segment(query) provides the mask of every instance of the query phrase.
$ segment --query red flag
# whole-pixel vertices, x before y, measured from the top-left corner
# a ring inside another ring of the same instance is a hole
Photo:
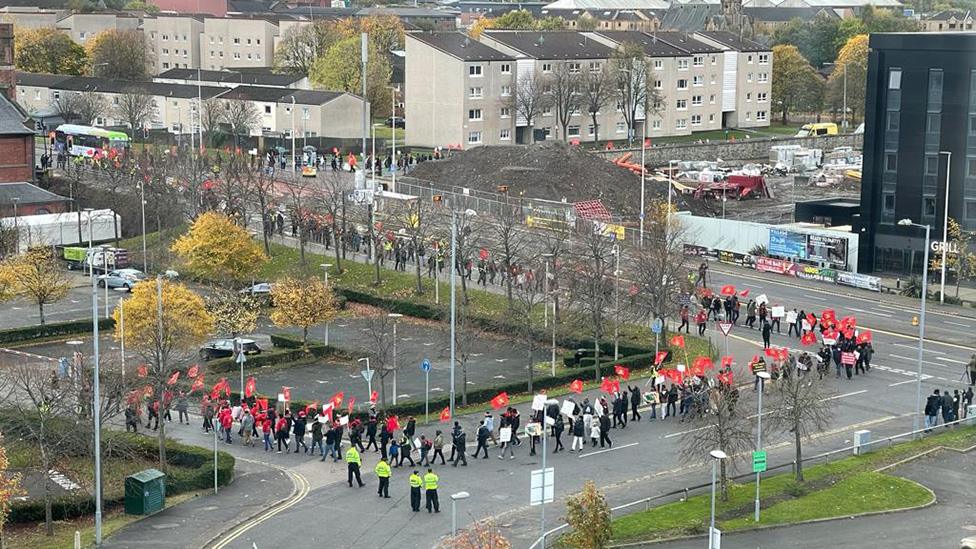
[[[693,362],[693,366],[703,371],[706,370],[711,369],[715,366],[712,361],[709,357],[703,356],[697,356]],[[695,375],[700,375],[699,373]]]
[[[723,356],[721,360],[721,364],[723,367],[730,366],[733,364],[734,360],[735,359],[731,356]]]
[[[256,402],[258,408],[262,411],[266,411],[268,408],[268,399],[264,398],[265,399],[257,399]]]
[[[629,368],[624,367],[617,364],[614,368],[614,373],[618,376],[625,380],[629,380]]]
[[[667,357],[669,352],[665,351],[659,351],[655,356],[655,361],[654,363],[656,366],[662,364]]]
[[[225,378],[221,378],[213,387],[211,393],[211,398],[215,399],[219,398],[220,392],[224,390],[224,387],[227,383]]]
[[[833,329],[831,329],[824,331],[823,334],[824,339],[836,340],[839,334],[837,330]]]
[[[835,311],[831,309],[826,309],[822,312],[821,317],[823,320],[832,322],[836,321]]]
[[[284,395],[285,401],[291,401],[291,398],[290,387],[284,387],[283,385],[282,390],[282,394]]]
[[[489,253],[487,249],[483,248],[482,247],[479,251],[479,259],[483,261],[487,261],[489,258]]]
[[[685,343],[683,335],[675,335],[670,338],[670,344],[677,347],[684,348],[685,347]]]
[[[171,375],[167,381],[167,385],[174,385],[178,380],[180,375],[180,371],[177,370]]]
[[[188,369],[187,376],[188,378],[192,379],[196,378],[199,372],[199,366],[197,365],[193,365]]]
[[[808,313],[806,316],[807,321],[810,325],[811,329],[816,326],[817,322],[817,320],[816,316],[812,313]]]
[[[400,428],[400,425],[398,420],[398,416],[395,415],[388,418],[387,423],[387,428],[390,433],[394,432]]]
[[[854,338],[855,337],[854,330],[850,328],[848,328],[843,330],[843,334],[845,338],[849,340]]]
[[[583,392],[584,384],[581,379],[577,379],[571,382],[570,387],[571,391],[578,394]]]
[[[246,382],[244,389],[245,397],[249,398],[255,393],[256,389],[256,381],[254,377],[249,377]]]
[[[770,347],[765,349],[765,354],[766,356],[774,359],[778,358],[778,351],[776,348]]]
[[[138,377],[142,377],[143,378],[147,376],[148,374],[148,370],[146,364],[142,364],[137,367],[137,373]]]
[[[843,318],[840,322],[841,326],[847,328],[852,328],[856,326],[856,318],[852,316],[848,316]]]
[[[789,348],[783,347],[785,348],[780,348],[778,351],[778,359],[784,361],[790,358],[789,357],[790,352]]]
[[[750,291],[748,289],[740,291],[740,296],[742,297],[748,297]]]
[[[644,148],[650,148],[651,146],[651,138],[647,137],[649,138],[645,138],[643,145]]]
[[[713,296],[713,292],[708,288],[703,288],[700,292],[702,296],[709,297]]]
[[[310,404],[309,404],[305,407],[305,411],[306,415],[309,415],[313,410],[317,412],[319,403],[318,401],[314,401]]]
[[[807,332],[801,336],[801,344],[807,346],[811,345],[816,343],[817,339],[815,333],[811,332]]]
[[[196,391],[204,388],[204,377],[201,375],[195,379],[191,386],[190,391],[191,394]]]
[[[868,329],[858,334],[856,341],[858,344],[867,343],[872,341],[872,334]]]
[[[127,403],[131,405],[137,404],[139,399],[139,395],[138,391],[134,390],[128,394],[126,399]]]
[[[143,389],[143,395],[147,398],[152,398],[154,391],[152,385],[146,385]]]
[[[439,418],[441,423],[451,421],[451,414],[450,407],[445,407],[440,413]]]
[[[347,413],[352,414],[354,406],[355,401],[355,397],[350,397],[347,407]]]
[[[717,377],[720,383],[728,385],[732,385],[733,381],[733,374],[730,370],[729,372],[720,373]]]
[[[721,288],[721,294],[726,296],[730,296],[735,295],[736,291],[735,287],[732,285],[726,285]]]
[[[370,402],[374,403],[378,401],[378,391],[373,390],[370,396]]]
[[[509,398],[506,392],[502,392],[497,395],[491,399],[490,403],[492,407],[496,410],[506,406],[509,402]]]
[[[173,397],[173,393],[172,392],[168,390],[164,390],[163,395],[163,402],[164,406],[168,406],[171,402]]]
[[[601,390],[606,393],[611,394],[615,392],[619,392],[620,388],[619,381],[612,379],[608,378],[604,378],[601,384]]]
[[[341,391],[331,397],[330,401],[337,410],[342,404],[344,397],[344,393]]]

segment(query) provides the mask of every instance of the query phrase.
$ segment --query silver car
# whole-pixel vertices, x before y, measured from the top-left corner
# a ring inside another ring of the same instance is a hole
[[[105,275],[101,275],[96,278],[98,287],[121,288],[130,291],[138,283],[147,277],[144,273],[136,269],[128,269],[122,269],[114,270]]]

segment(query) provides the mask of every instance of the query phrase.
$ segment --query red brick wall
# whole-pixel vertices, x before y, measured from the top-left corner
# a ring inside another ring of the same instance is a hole
[[[151,3],[157,6],[164,11],[173,11],[181,13],[196,14],[200,13],[205,14],[210,14],[220,17],[226,16],[227,11],[227,0],[152,0]]]
[[[20,136],[18,137],[0,137],[0,183],[13,182],[33,181],[34,153],[32,136]]]

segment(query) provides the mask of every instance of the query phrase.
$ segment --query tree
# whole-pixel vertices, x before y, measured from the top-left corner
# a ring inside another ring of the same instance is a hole
[[[613,293],[614,243],[603,231],[599,224],[593,221],[584,221],[583,232],[576,245],[573,255],[572,274],[568,283],[570,294],[576,303],[575,309],[579,316],[579,324],[589,330],[593,338],[594,360],[594,379],[600,381],[600,341],[604,333],[606,312],[612,301]]]
[[[587,14],[584,14],[578,18],[576,22],[576,29],[580,32],[595,31],[599,22],[591,16]]]
[[[545,80],[551,104],[555,110],[556,118],[560,126],[562,140],[567,141],[567,128],[573,115],[578,113],[582,103],[583,97],[581,93],[581,77],[578,71],[571,71],[567,63],[561,63],[555,68],[550,77]]]
[[[745,413],[736,413],[735,407],[738,395],[737,389],[716,389],[709,389],[708,413],[693,414],[691,425],[681,439],[681,456],[688,463],[699,462],[713,450],[722,450],[729,457],[721,462],[719,469],[722,501],[728,501],[729,475],[729,464],[740,460],[753,446],[752,423]]]
[[[353,36],[358,39],[361,33],[367,33],[369,42],[382,52],[400,50],[404,49],[404,38],[405,30],[402,19],[394,15],[372,15],[365,17],[348,18],[339,21],[339,25],[348,36]],[[346,22],[353,22],[352,26]]]
[[[228,335],[232,338],[255,331],[261,308],[261,303],[258,298],[248,293],[241,293],[224,289],[219,289],[205,298],[206,309],[214,320],[215,332],[224,335]]]
[[[506,202],[499,205],[499,211],[489,223],[489,229],[496,244],[500,269],[512,274],[512,268],[520,263],[521,257],[527,248],[528,236],[524,229],[522,216],[523,212],[519,203],[513,204],[509,203],[509,199],[506,194]],[[505,276],[505,287],[509,310],[514,309],[513,283],[512,276]],[[468,256],[463,257],[467,260]]]
[[[864,109],[868,56],[868,35],[862,34],[851,38],[839,52],[835,66],[828,79],[827,86],[828,99],[830,104],[835,111],[842,111],[845,103],[850,112],[850,121],[856,121]]]
[[[274,68],[275,72],[303,75],[308,76],[316,60],[321,56],[336,42],[341,39],[342,35],[333,22],[319,20],[306,25],[292,27],[286,31],[279,44],[275,47]]]
[[[130,139],[135,140],[138,132],[144,128],[156,115],[156,107],[152,96],[144,93],[136,89],[131,89],[118,96],[118,102],[116,106],[116,114],[130,129]]]
[[[820,67],[835,60],[840,45],[836,44],[839,34],[839,23],[836,19],[819,13],[812,21],[796,18],[777,28],[773,34],[773,45],[795,45],[804,57],[815,67]]]
[[[344,248],[342,241],[342,235],[346,232],[340,228],[340,219],[345,221],[346,195],[349,189],[349,180],[337,172],[331,172],[322,179],[322,187],[316,190],[314,199],[317,205],[326,215],[326,221],[329,225],[333,241],[337,272],[342,274],[342,255],[339,251]]]
[[[232,99],[223,101],[223,108],[224,110],[223,119],[230,127],[232,132],[235,137],[235,145],[239,148],[241,136],[248,136],[252,130],[260,126],[261,116],[256,107],[251,101],[245,100]]]
[[[80,94],[64,91],[53,97],[50,105],[53,111],[64,121],[69,124],[74,123],[80,120],[81,99]]]
[[[495,522],[491,519],[479,521],[462,530],[451,540],[450,545],[453,549],[512,549],[512,544],[504,536]]]
[[[4,528],[10,507],[10,502],[16,497],[20,496],[23,492],[20,486],[20,474],[10,474],[9,469],[9,463],[3,441],[2,433],[0,433],[0,548],[4,547]]]
[[[955,273],[956,279],[955,297],[959,297],[960,284],[963,279],[970,279],[976,276],[976,255],[970,251],[970,245],[974,236],[973,232],[964,231],[959,223],[954,218],[949,218],[947,230],[949,249],[945,257],[947,270]],[[941,271],[943,255],[941,252],[935,252],[930,259],[930,271]]]
[[[171,249],[182,260],[184,268],[194,276],[220,284],[232,285],[251,278],[267,260],[259,244],[254,241],[244,228],[236,224],[223,214],[209,212],[201,215],[196,219],[187,232],[172,244]]]
[[[148,3],[144,0],[129,0],[123,7],[124,10],[135,11],[142,11],[148,14],[153,15],[160,13],[160,8],[154,4]]]
[[[783,369],[783,374],[774,382],[766,385],[770,388],[773,404],[769,408],[769,429],[786,434],[792,434],[794,439],[795,459],[795,477],[798,482],[803,482],[803,466],[802,441],[824,430],[829,426],[833,413],[833,405],[829,400],[830,391],[823,378],[812,373],[800,376],[794,364],[787,363]]]
[[[546,302],[546,294],[544,290],[543,270],[535,268],[536,279],[526,279],[516,287],[516,300],[510,306],[511,318],[519,333],[519,339],[526,344],[527,372],[527,389],[528,393],[533,393],[534,371],[535,364],[534,355],[538,335],[535,330],[538,318],[535,314],[539,305],[547,306]],[[537,256],[523,257],[522,266],[538,266],[539,260],[543,258]]]
[[[105,78],[120,80],[144,80],[153,72],[152,61],[149,53],[150,49],[145,36],[141,30],[129,29],[108,29],[99,33],[87,42],[86,47],[95,75]]]
[[[781,112],[783,125],[787,123],[789,114],[796,111],[811,112],[819,111],[824,89],[824,81],[794,45],[778,45],[773,47],[772,92],[772,102]]]
[[[611,62],[617,90],[616,98],[629,129],[628,136],[628,141],[632,140],[636,133],[636,123],[639,112],[643,110],[645,121],[650,113],[659,110],[663,97],[654,86],[654,75],[649,67],[648,61],[644,54],[643,46],[637,43],[625,42],[614,52]]]
[[[8,271],[8,275],[14,283],[14,292],[19,296],[29,300],[37,305],[41,325],[45,325],[44,306],[61,300],[66,296],[71,287],[71,282],[50,248],[43,247],[31,249],[19,256],[6,260],[0,269]]]
[[[357,95],[362,93],[362,70],[360,60],[360,38],[356,36],[343,39],[333,44],[314,64],[310,77],[314,85],[332,90],[343,91]],[[391,101],[391,91],[389,87],[392,71],[386,50],[382,50],[371,43],[368,49],[368,60],[366,68],[367,95],[366,100],[369,102],[373,117],[384,117],[390,115]]]
[[[635,267],[634,280],[637,290],[635,294],[639,310],[652,318],[660,318],[666,327],[666,320],[674,312],[674,299],[681,288],[682,282],[688,270],[688,259],[684,252],[684,244],[691,237],[676,215],[669,215],[667,202],[656,200],[650,203],[645,226],[644,245],[633,250]]]
[[[122,309],[118,306],[112,315],[115,320],[115,338],[120,341],[124,336],[127,347],[140,356],[147,365],[146,394],[155,395],[159,402],[159,416],[163,416],[171,402],[165,397],[172,366],[189,358],[213,331],[215,319],[207,312],[204,299],[184,285],[157,277],[156,282],[146,281],[136,285],[124,306],[125,315],[124,328],[121,319]],[[158,432],[158,453],[160,466],[165,468],[167,463],[165,428],[166,422],[160,420]]]
[[[271,257],[270,238],[274,230],[274,222],[272,204],[276,169],[273,165],[266,168],[256,166],[243,154],[239,152],[232,156],[227,165],[226,177],[239,180],[243,196],[249,195],[256,199],[261,218],[262,233],[265,255]],[[245,199],[241,203],[248,203]]]
[[[372,369],[380,376],[380,407],[386,411],[386,379],[390,374],[395,372],[396,368],[393,351],[394,344],[392,334],[395,320],[387,315],[391,312],[385,309],[381,309],[367,318],[367,326],[365,330],[366,337],[362,351],[370,357]]]
[[[77,96],[76,108],[79,121],[84,125],[92,125],[96,119],[104,117],[109,111],[108,103],[104,96],[96,91],[89,90],[75,94],[70,94]],[[71,92],[61,92],[68,95]]]
[[[565,537],[569,545],[581,549],[601,549],[607,546],[612,536],[612,520],[611,511],[603,495],[592,480],[587,480],[584,484],[582,491],[577,495],[572,496],[567,499],[567,508],[566,521],[574,530]]]
[[[582,95],[581,103],[591,118],[594,130],[594,142],[599,141],[599,133],[598,114],[605,107],[611,104],[617,92],[611,69],[606,65],[602,65],[598,71],[587,70],[582,73],[581,91]]]
[[[399,233],[409,239],[415,252],[419,252],[431,236],[434,223],[434,206],[432,201],[419,197],[410,201],[399,201],[393,208],[390,216]],[[417,260],[415,264],[415,292],[419,295],[424,294],[423,278],[421,272],[421,261]]]
[[[532,132],[535,118],[547,107],[551,104],[551,97],[546,91],[546,80],[539,74],[533,73],[529,75],[517,76],[513,92],[505,101],[505,105],[514,110],[516,115],[526,120],[526,130],[528,134],[528,142],[532,143],[534,139]]]
[[[44,27],[35,29],[18,27],[15,33],[14,62],[17,69],[28,72],[74,75],[83,75],[90,64],[84,48],[76,43],[66,34],[52,27]]]
[[[205,136],[206,141],[211,147],[215,146],[216,142],[215,138],[220,129],[220,125],[226,121],[225,110],[223,107],[222,100],[214,98],[209,98],[202,101],[200,119],[200,124]]]
[[[315,276],[301,279],[287,277],[276,282],[272,290],[271,296],[275,306],[271,313],[271,320],[277,327],[299,327],[303,330],[302,342],[306,349],[308,345],[307,339],[309,328],[315,325],[330,322],[334,319],[338,312],[338,304],[334,294],[330,288],[326,286],[324,281]]]

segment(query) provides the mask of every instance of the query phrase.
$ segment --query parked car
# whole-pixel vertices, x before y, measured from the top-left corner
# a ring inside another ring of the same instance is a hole
[[[128,269],[122,269],[114,270],[105,275],[101,275],[97,277],[97,283],[98,287],[118,288],[122,288],[129,291],[138,283],[146,279],[146,275],[142,272],[136,269]]]
[[[259,282],[240,290],[239,293],[245,295],[250,295],[256,298],[261,302],[269,306],[273,306],[271,295],[275,284],[266,282]]]
[[[398,128],[405,129],[405,119],[402,117],[387,117],[385,125],[388,127],[394,127]]]
[[[202,360],[207,361],[218,358],[225,358],[235,356],[235,339],[217,339],[209,342],[199,349],[199,355]],[[245,355],[249,355],[260,354],[262,351],[255,341],[250,339],[237,339]]]

